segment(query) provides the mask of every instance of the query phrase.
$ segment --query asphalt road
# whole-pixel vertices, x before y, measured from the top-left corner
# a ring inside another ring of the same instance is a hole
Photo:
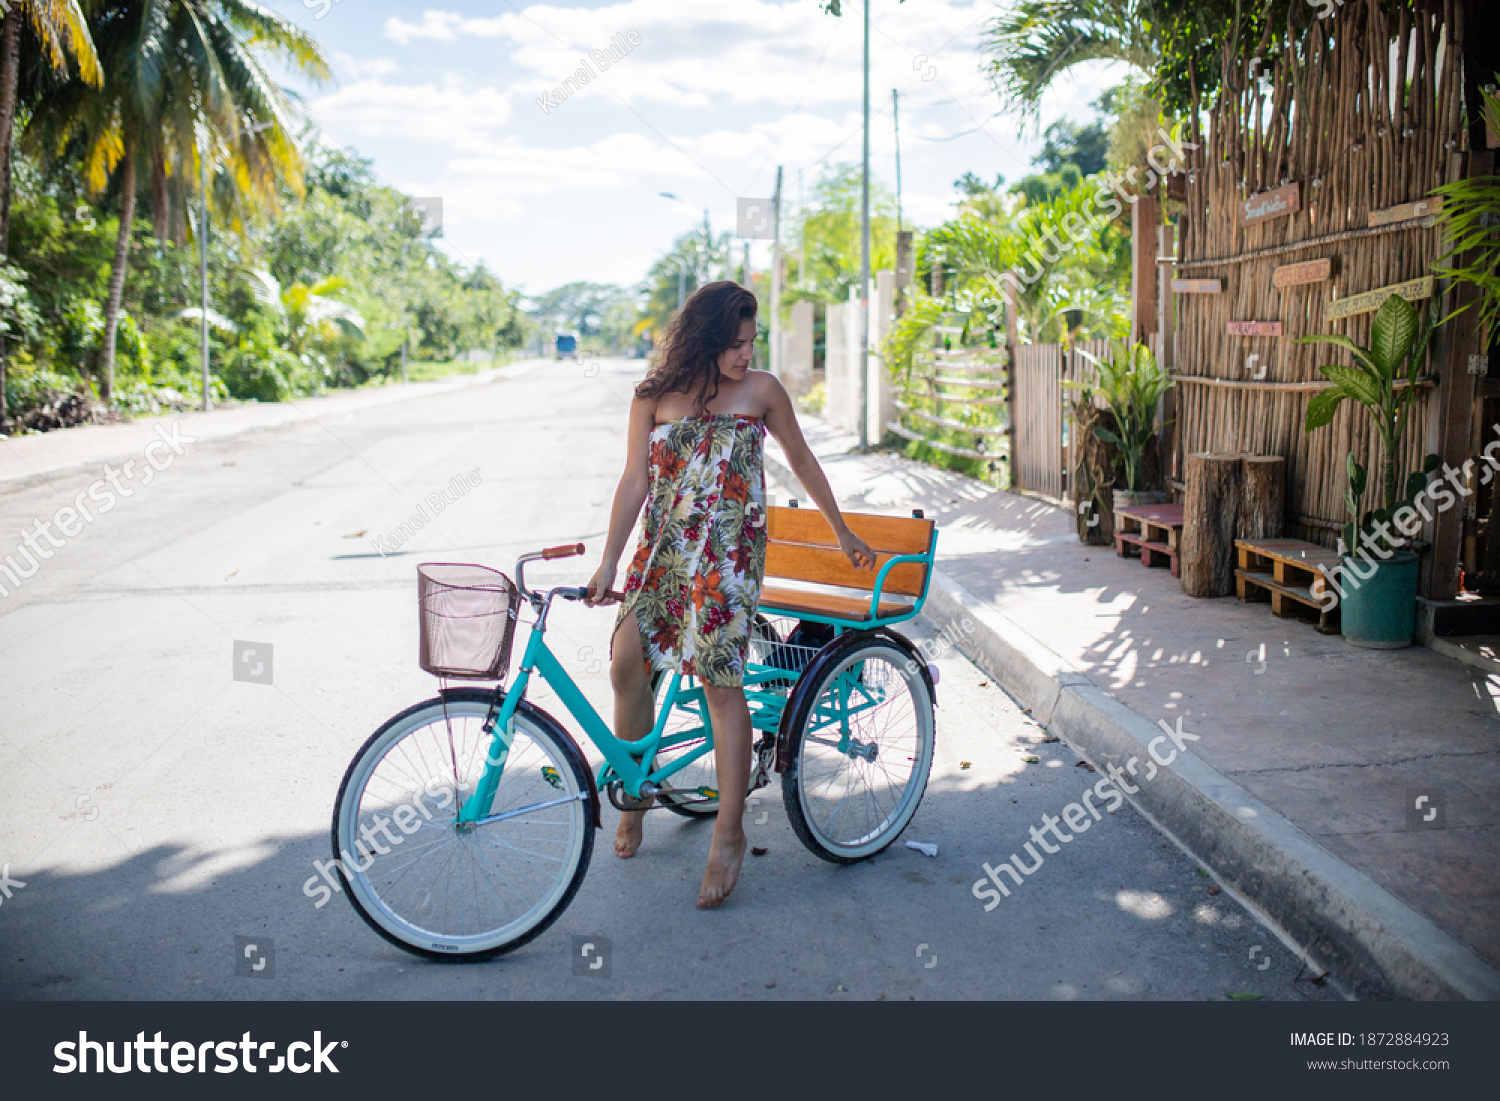
[[[582,539],[591,556],[534,571],[532,579],[581,584],[593,570],[622,456],[627,399],[639,363],[551,364],[517,378],[323,421],[190,444],[149,482],[136,469],[129,497],[69,538],[0,607],[0,998],[10,999],[624,999],[628,998],[929,999],[1331,999],[1335,992],[1298,979],[1298,961],[1262,925],[1127,805],[1063,847],[989,913],[970,886],[1098,780],[919,620],[908,632],[938,650],[938,749],[926,798],[904,837],[939,845],[935,859],[899,845],[861,865],[839,868],[812,857],[790,832],[777,781],[751,804],[746,829],[767,855],[748,858],[739,889],[721,912],[693,906],[711,827],[662,813],[648,816],[645,847],[628,863],[613,857],[610,808],[580,895],[551,929],[527,947],[485,965],[429,965],[376,938],[340,895],[320,907],[302,888],[328,853],[331,806],[348,759],[383,719],[435,691],[416,665],[415,563],[471,560],[509,570],[520,552]],[[566,606],[555,611],[548,640],[606,715],[609,612]],[[0,493],[0,557],[21,541],[21,531],[87,492],[103,473],[96,469]],[[574,936],[608,947],[609,968],[575,975]],[[235,974],[247,938],[262,969]],[[543,687],[532,698],[562,713]]]

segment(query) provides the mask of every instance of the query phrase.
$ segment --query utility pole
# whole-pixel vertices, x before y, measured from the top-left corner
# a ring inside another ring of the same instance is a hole
[[[868,446],[868,395],[870,311],[869,307],[870,259],[870,0],[863,0],[863,134],[861,228],[861,268],[859,292],[861,322],[860,327],[860,360],[857,366],[857,441],[861,451]]]
[[[896,244],[896,268],[894,313],[899,319],[904,313],[906,288],[910,284],[912,275],[912,233],[904,229],[903,213],[899,132],[899,92],[893,88],[893,119],[895,131],[895,162],[898,221]]]
[[[899,130],[899,92],[894,88],[892,92],[893,102],[893,119],[895,139],[895,166],[898,219],[898,235],[903,228]]]
[[[699,282],[700,286],[704,283],[711,281],[713,254],[713,240],[711,232],[709,216],[709,208],[704,207],[704,235],[705,239],[704,260],[704,273]],[[726,269],[731,259],[730,255],[726,255]]]
[[[200,158],[200,222],[199,226],[200,262],[200,341],[201,363],[201,407],[203,412],[210,411],[210,380],[208,264],[209,213],[208,204],[209,175],[208,168],[208,151],[209,139],[205,128],[201,135]]]
[[[778,165],[775,191],[773,197],[773,240],[770,285],[769,367],[774,376],[781,378],[780,322],[779,317],[782,271],[782,259],[780,241],[780,224],[782,200],[782,167]]]
[[[803,170],[798,168],[798,214],[800,225],[800,231],[798,249],[799,277],[798,282],[799,288],[806,288],[806,231],[803,186]]]

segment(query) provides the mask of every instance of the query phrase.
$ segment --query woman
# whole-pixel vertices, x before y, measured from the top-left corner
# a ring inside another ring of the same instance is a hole
[[[714,734],[719,810],[697,905],[716,908],[735,887],[746,847],[742,818],[751,767],[752,729],[742,678],[766,560],[762,437],[768,429],[781,446],[795,475],[837,534],[840,547],[857,569],[874,569],[875,555],[845,524],[826,479],[801,434],[789,396],[774,375],[751,369],[758,302],[750,291],[731,281],[708,284],[693,294],[667,328],[650,374],[638,385],[630,408],[626,465],[614,499],[604,557],[590,584],[589,604],[605,603],[628,535],[649,496],[642,538],[628,571],[610,655],[617,737],[635,742],[653,729],[652,670],[695,675],[703,687]],[[614,847],[619,858],[631,858],[641,845],[643,810],[622,812]]]

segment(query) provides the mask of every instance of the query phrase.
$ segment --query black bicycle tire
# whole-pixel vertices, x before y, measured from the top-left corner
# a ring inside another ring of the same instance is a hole
[[[934,700],[925,677],[917,677],[928,697],[933,742],[926,769],[922,771],[911,812],[903,823],[876,850],[857,856],[848,856],[828,850],[814,833],[802,809],[800,794],[803,741],[807,719],[820,694],[829,669],[842,664],[853,653],[866,649],[882,649],[890,652],[893,664],[908,662],[909,654],[893,640],[868,632],[850,632],[816,655],[803,674],[805,683],[799,683],[790,703],[788,719],[793,740],[788,767],[782,773],[783,805],[794,833],[809,851],[828,862],[840,865],[856,864],[870,859],[889,848],[906,830],[921,804],[935,757],[936,730]]]

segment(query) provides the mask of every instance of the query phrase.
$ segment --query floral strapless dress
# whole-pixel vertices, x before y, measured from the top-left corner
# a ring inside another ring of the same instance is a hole
[[[740,687],[764,574],[766,547],[763,454],[764,425],[758,417],[710,413],[659,424],[651,432],[649,463],[651,481],[641,541],[628,569],[617,627],[632,612],[636,613],[646,658],[654,670],[694,675],[711,687]]]

